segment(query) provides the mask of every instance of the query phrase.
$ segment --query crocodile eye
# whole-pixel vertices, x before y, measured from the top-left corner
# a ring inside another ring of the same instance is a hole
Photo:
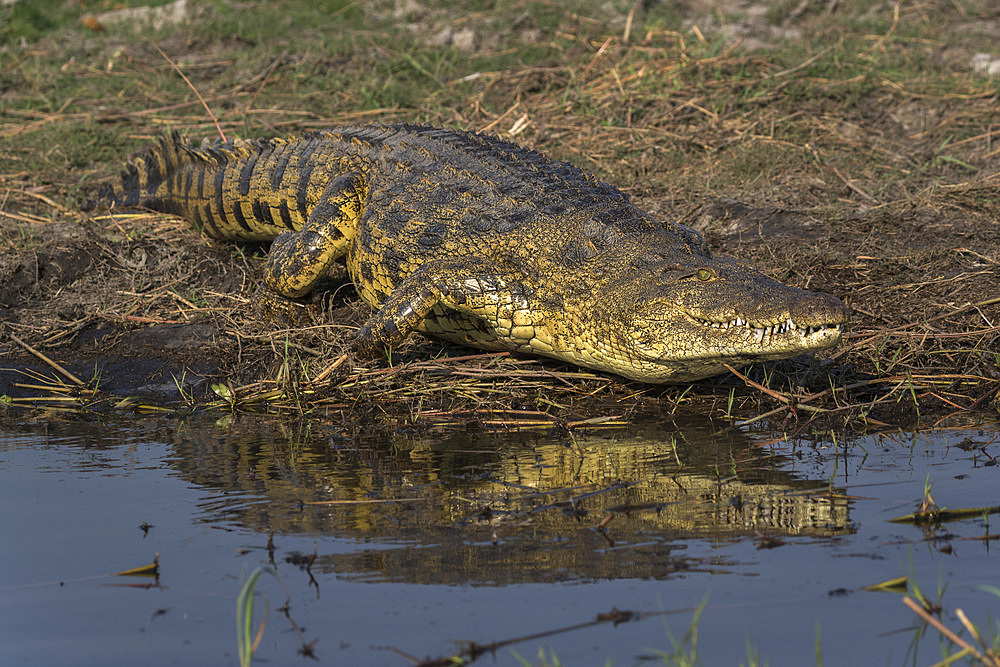
[[[699,281],[710,281],[713,277],[713,273],[710,269],[706,268],[699,268],[695,274]]]

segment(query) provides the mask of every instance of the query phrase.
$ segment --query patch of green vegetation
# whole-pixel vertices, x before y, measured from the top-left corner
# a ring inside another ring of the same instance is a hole
[[[156,7],[168,4],[173,0],[102,0],[87,2],[66,2],[62,0],[21,0],[0,7],[0,45],[15,45],[22,42],[32,43],[47,35],[66,29],[80,26],[84,17],[109,11],[134,7]]]
[[[3,26],[0,30],[0,43],[11,43],[22,40],[31,42],[36,40],[42,35],[55,29],[59,23],[59,16],[53,14],[57,7],[66,4],[56,0],[41,0],[37,2],[17,2],[0,10],[0,22]]]
[[[79,189],[86,186],[95,164],[121,162],[123,156],[128,155],[146,141],[137,141],[118,131],[114,127],[91,120],[82,120],[75,122],[49,124],[39,127],[38,131],[23,133],[16,145],[9,150],[5,159],[15,164],[17,169],[38,174],[47,174],[46,179],[60,184],[69,201],[80,194]]]
[[[258,3],[250,12],[243,4],[216,0],[205,15],[192,25],[193,38],[199,41],[218,42],[222,36],[244,47],[256,47],[273,53],[277,47],[289,47],[302,40],[329,52],[353,41],[354,34],[366,28],[365,17],[358,3],[348,0],[319,0],[315,2],[286,2]]]

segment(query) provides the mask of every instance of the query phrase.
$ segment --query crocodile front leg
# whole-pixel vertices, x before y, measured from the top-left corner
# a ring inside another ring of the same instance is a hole
[[[334,178],[325,188],[318,203],[313,209],[301,230],[284,232],[274,240],[268,255],[264,278],[265,285],[277,295],[292,299],[301,297],[311,291],[315,283],[336,259],[346,254],[356,235],[367,192],[364,180],[355,173]]]
[[[454,341],[486,349],[515,349],[533,336],[532,324],[528,318],[530,310],[523,288],[517,280],[479,261],[452,258],[429,261],[421,266],[398,285],[375,313],[356,334],[352,344],[359,353],[369,355],[397,345],[413,331],[427,331]],[[444,308],[444,316],[432,313],[438,305]]]

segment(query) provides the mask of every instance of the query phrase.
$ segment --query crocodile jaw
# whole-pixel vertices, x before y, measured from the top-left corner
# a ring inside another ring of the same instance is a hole
[[[727,364],[735,369],[756,362],[782,359],[831,348],[840,342],[847,320],[848,312],[843,303],[831,295],[801,293],[796,297],[806,294],[805,303],[796,303],[800,310],[804,307],[811,315],[797,317],[786,311],[781,318],[758,320],[736,314],[726,318],[678,310],[670,317],[637,320],[633,322],[633,339],[635,354],[629,367],[617,369],[620,374],[647,382],[664,383],[689,382],[725,372]]]
[[[650,382],[687,382],[726,372],[726,366],[737,368],[754,362],[780,359],[831,348],[840,341],[850,313],[842,301],[828,294],[810,292],[782,284],[737,261],[716,256],[702,265],[711,268],[711,279],[703,281],[687,278],[643,290],[629,306],[633,312],[628,326],[630,354],[627,364],[614,371],[625,376]]]
[[[725,322],[721,322],[690,316],[695,325],[707,329],[716,330],[705,332],[707,338],[715,337],[721,340],[726,340],[729,345],[744,345],[746,352],[764,359],[775,359],[784,358],[802,352],[823,350],[834,346],[840,341],[847,318],[824,322],[798,324],[790,317],[778,323],[750,322],[739,316]]]

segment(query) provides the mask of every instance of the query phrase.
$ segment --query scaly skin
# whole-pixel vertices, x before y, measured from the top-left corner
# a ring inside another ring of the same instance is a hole
[[[248,241],[273,240],[264,283],[278,295],[292,299],[306,295],[334,260],[346,256],[347,269],[360,294],[377,311],[355,336],[355,348],[369,354],[397,344],[415,330],[478,348],[536,353],[651,383],[693,381],[759,360],[778,359],[831,347],[838,342],[849,311],[837,298],[786,286],[735,260],[711,254],[699,233],[685,226],[656,220],[630,203],[627,195],[568,164],[487,135],[429,127],[372,125],[345,128],[288,139],[204,143],[197,149],[175,134],[132,159],[120,182],[101,191],[97,205],[146,207],[185,216],[214,238]]]

